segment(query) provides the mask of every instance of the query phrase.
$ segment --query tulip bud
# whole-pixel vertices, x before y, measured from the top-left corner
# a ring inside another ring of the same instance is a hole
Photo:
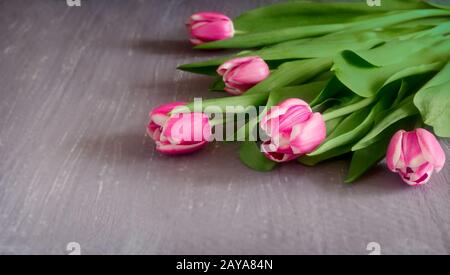
[[[313,151],[321,144],[326,137],[326,128],[325,123],[320,113],[313,113],[309,105],[302,100],[296,98],[292,98],[284,101],[277,106],[271,108],[263,117],[260,123],[260,127],[267,135],[270,138],[262,143],[261,148],[266,157],[276,162],[286,162]]]
[[[425,184],[430,178],[433,172],[434,171],[439,172],[442,168],[445,162],[445,154],[439,143],[433,134],[422,128],[419,128],[413,131],[407,132],[403,130],[398,131],[392,138],[388,148],[386,157],[387,165],[390,170],[399,174],[403,180],[403,181],[412,186]]]
[[[261,58],[257,56],[248,57],[236,58],[228,61],[223,64],[217,69],[217,73],[222,76],[225,84],[225,91],[233,95],[239,95],[243,93],[252,87],[265,79],[269,76],[270,72],[269,68],[266,62]]]
[[[192,44],[197,45],[211,41],[222,40],[230,38],[234,36],[234,29],[232,20],[228,17],[222,14],[213,12],[202,12],[191,15],[187,24],[190,34],[191,38],[190,40]]]
[[[212,137],[208,116],[202,113],[179,113],[171,116],[167,115],[175,108],[187,104],[180,102],[174,102],[159,106],[150,112],[150,121],[147,130],[148,135],[156,142],[156,150],[165,154],[183,154],[196,151],[203,147]]]

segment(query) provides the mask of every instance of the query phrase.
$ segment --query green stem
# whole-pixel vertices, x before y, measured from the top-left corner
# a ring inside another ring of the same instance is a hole
[[[429,17],[448,16],[450,15],[450,11],[445,10],[433,9],[422,9],[420,10],[414,10],[402,12],[393,12],[386,15],[371,19],[357,22],[348,23],[346,27],[346,31],[358,31],[376,28],[382,28],[405,22],[411,21],[417,19],[425,18]]]
[[[424,126],[424,124],[421,116],[418,116],[413,128],[415,129],[419,128],[423,128]]]
[[[235,29],[234,34],[238,35],[242,34],[246,34],[247,32],[246,31],[236,30]]]
[[[369,105],[374,102],[376,98],[374,97],[370,97],[372,98],[366,98],[354,104],[350,105],[344,107],[328,113],[324,113],[322,118],[326,121],[339,117],[352,113]]]

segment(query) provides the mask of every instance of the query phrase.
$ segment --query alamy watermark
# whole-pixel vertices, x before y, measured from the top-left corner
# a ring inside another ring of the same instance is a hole
[[[66,0],[66,4],[70,7],[81,7],[81,0]],[[366,0],[367,5],[371,7],[377,7],[381,6],[381,0]]]
[[[72,7],[81,7],[81,0],[66,0],[66,2],[67,6]]]
[[[71,242],[66,245],[66,250],[68,253],[68,255],[81,255],[81,245],[77,242]]]
[[[377,242],[371,242],[367,244],[366,249],[369,253],[369,255],[381,255],[381,245]]]
[[[196,115],[206,114],[209,118],[213,131],[209,141],[250,141],[267,140],[268,136],[261,130],[257,127],[253,127],[258,124],[259,120],[267,111],[266,106],[259,106],[227,105],[227,106],[208,104],[204,104],[201,98],[194,98],[194,102],[190,108],[186,106],[179,106],[172,111],[171,118],[178,118],[184,113],[194,113],[192,121],[181,120],[177,121],[172,127],[172,131],[181,135],[179,136],[185,136],[181,133],[195,133],[192,137],[193,141],[201,141],[205,133],[201,132],[209,130],[201,123],[201,119],[196,119]],[[276,117],[271,120],[271,126],[274,129],[279,126]],[[276,110],[276,106],[270,108],[271,111]]]
[[[370,7],[377,7],[381,6],[381,0],[366,0],[367,5]]]

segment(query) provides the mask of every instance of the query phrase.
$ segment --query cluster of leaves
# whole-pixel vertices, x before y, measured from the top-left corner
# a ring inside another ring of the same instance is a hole
[[[239,97],[229,97],[207,100],[205,106],[217,104],[221,105],[272,106],[287,98],[296,97],[308,101],[314,110],[322,112],[327,126],[327,138],[315,151],[298,159],[301,164],[312,165],[342,155],[351,154],[351,160],[346,182],[354,181],[383,158],[390,139],[394,132],[400,129],[410,129],[426,123],[438,137],[450,137],[450,60],[450,8],[417,0],[388,0],[380,7],[369,7],[364,3],[339,3],[329,4],[295,1],[271,5],[244,13],[233,21],[239,33],[233,39],[211,42],[195,47],[201,49],[218,49],[231,48],[245,50],[231,56],[182,65],[178,69],[195,73],[210,75],[216,77],[210,90],[223,90],[224,84],[214,71],[221,63],[234,57],[258,55],[268,63],[271,69],[271,76]],[[240,159],[251,168],[263,171],[272,170],[277,165],[261,154],[257,142],[246,141],[241,145]],[[249,121],[238,132],[257,127],[257,118]]]

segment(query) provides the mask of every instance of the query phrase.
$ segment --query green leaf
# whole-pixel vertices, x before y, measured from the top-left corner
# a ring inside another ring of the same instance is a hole
[[[281,47],[277,45],[277,46],[265,48],[253,52],[250,54],[259,56],[265,60],[296,59],[305,58],[330,57],[344,50],[360,50],[369,49],[389,39],[381,32],[346,32],[323,36],[318,38],[306,40],[307,41],[301,40],[293,45],[285,46]]]
[[[335,108],[331,108],[325,112],[323,114],[323,119],[326,121],[339,117],[352,113],[372,104],[376,99],[376,97],[367,98],[361,99],[357,96],[354,96],[349,103],[343,102],[342,106],[338,105],[339,107]]]
[[[394,107],[386,113],[386,115],[378,122],[374,126],[370,132],[366,135],[357,143],[352,147],[353,151],[359,150],[368,146],[379,140],[378,136],[386,129],[393,124],[407,117],[414,116],[419,112],[413,103],[413,94],[402,101],[399,106]]]
[[[432,6],[437,8],[450,10],[450,6],[449,5],[439,4],[433,3],[430,1],[426,1],[428,5]]]
[[[234,38],[223,40],[206,43],[196,46],[195,49],[215,49],[238,48],[253,48],[267,45],[271,45],[285,41],[322,35],[337,31],[343,30],[345,26],[344,24],[327,24],[323,25],[314,25],[306,27],[305,26],[285,28],[271,31],[252,33],[236,36]]]
[[[369,130],[372,125],[373,121],[377,108],[373,108],[372,111],[368,108],[365,108],[350,115],[341,122],[337,127],[325,140],[317,149],[308,155],[313,156],[322,154],[332,149],[346,145],[356,140],[365,134]]]
[[[388,145],[393,134],[397,131],[401,129],[409,130],[417,119],[417,116],[413,116],[399,121],[400,122],[395,123],[389,127],[382,133],[377,141],[366,147],[356,151],[353,154],[348,173],[346,177],[345,182],[349,183],[353,182],[363,175],[367,171],[374,166],[383,159],[386,153]]]
[[[376,14],[388,11],[404,9],[412,9],[429,8],[430,6],[420,1],[414,1],[390,0],[379,7],[370,7],[365,3],[320,3],[301,1],[293,1],[265,6],[245,13],[234,19],[235,26],[238,30],[250,32],[264,31],[287,27],[302,25],[303,26],[321,24],[347,22],[361,15],[370,14]]]
[[[334,65],[332,69],[336,74],[339,80],[351,90],[357,94],[364,97],[370,97],[376,95],[379,90],[384,86],[399,79],[414,75],[424,74],[432,71],[436,71],[441,69],[445,62],[450,56],[450,44],[448,40],[433,44],[433,47],[425,49],[405,57],[402,62],[397,63],[381,67],[377,67],[371,64],[361,57],[356,53],[350,51],[346,51],[334,58]],[[404,48],[405,52],[408,53],[408,49]]]
[[[418,28],[423,27],[427,28],[436,26],[440,24],[448,22],[448,20],[444,15],[443,17],[425,18],[418,19],[399,24],[393,26],[388,28],[388,29],[392,29],[401,28],[401,29],[406,28]]]
[[[229,59],[238,57],[251,56],[259,56],[265,60],[272,69],[277,68],[280,62],[285,62],[292,60],[305,58],[328,57],[332,56],[344,50],[350,50],[354,51],[361,50],[367,50],[381,43],[402,37],[402,34],[415,35],[421,37],[427,34],[432,34],[441,33],[445,28],[441,26],[439,31],[426,30],[428,32],[418,32],[424,28],[397,28],[393,30],[334,33],[325,36],[312,39],[302,39],[285,42],[254,51],[244,51],[232,56],[212,59],[205,61],[181,65],[177,69],[189,72],[210,75],[216,75],[216,68]]]
[[[242,162],[248,167],[258,171],[271,171],[276,167],[277,163],[270,160],[266,158],[262,152],[261,152],[259,147],[256,142],[247,141],[242,143],[239,150],[239,155]]]
[[[217,76],[214,81],[209,88],[210,91],[224,91],[225,85],[224,81],[223,83],[223,78],[221,76]]]
[[[326,121],[326,129],[327,131],[326,136],[330,136],[341,122],[346,118],[342,116],[340,117],[339,117]]]
[[[299,98],[309,103],[321,92],[326,85],[327,81],[319,81],[315,82],[311,82],[301,85],[281,88],[276,90],[273,90],[270,94],[269,98],[266,104],[266,108],[273,106],[284,100],[291,98]]]
[[[348,174],[345,179],[345,182],[350,183],[356,180],[372,167],[378,163],[385,156],[386,152],[390,139],[388,136],[374,143],[369,146],[355,152],[353,154]]]
[[[318,155],[311,156],[307,155],[302,156],[297,160],[304,165],[313,166],[319,163],[332,158],[349,153],[351,148],[351,145],[345,145],[340,147],[334,148],[328,151]]]
[[[328,99],[335,97],[336,95],[343,96],[347,95],[351,95],[351,91],[344,85],[335,76],[331,78],[331,79],[325,88],[311,103],[312,107]]]
[[[432,36],[430,37],[422,37],[413,39],[403,40],[395,40],[391,41],[373,49],[355,52],[359,57],[363,59],[367,62],[377,67],[390,65],[401,62],[416,53],[421,51],[426,50],[434,45],[439,42],[443,40],[443,36]]]
[[[312,109],[314,112],[318,112],[323,113],[329,111],[330,111],[335,107],[340,106],[343,104],[344,104],[350,100],[355,98],[355,96],[342,96],[344,97],[334,98],[329,98],[318,104],[312,107]]]
[[[371,128],[377,116],[385,110],[390,107],[395,97],[394,91],[399,89],[398,85],[390,85],[383,90],[377,103],[372,107],[367,107],[351,114],[340,123],[333,132],[329,134],[322,145],[309,155],[313,156],[321,154],[329,150],[349,144],[352,144],[365,135]]]
[[[425,73],[425,74],[408,77],[401,80],[401,85],[396,98],[392,106],[396,106],[402,102],[405,98],[412,94],[417,92],[431,77],[434,73]]]
[[[230,59],[230,58],[226,57],[224,58],[216,58],[205,61],[198,62],[194,63],[184,64],[178,66],[177,69],[193,73],[208,75],[213,76],[217,76],[217,72],[216,71],[219,65],[220,65]]]
[[[417,93],[414,98],[414,105],[420,110],[424,123],[433,127],[435,134],[441,137],[450,137],[450,62],[445,67],[420,90]]]
[[[331,66],[331,60],[327,58],[316,58],[318,59],[301,60],[297,61],[287,62],[283,64],[266,79],[247,91],[246,94],[253,94],[257,93],[271,91],[283,87],[291,85],[300,84],[310,79],[324,71],[328,70]]]
[[[383,16],[347,23],[327,24],[306,26],[302,25],[293,27],[279,29],[238,35],[230,39],[211,42],[202,44],[195,47],[197,49],[239,48],[251,48],[274,44],[286,41],[310,37],[318,36],[340,31],[356,31],[367,30],[386,27],[420,18],[446,16],[450,15],[450,11],[435,9],[427,10],[415,10],[396,12],[390,12]]]

